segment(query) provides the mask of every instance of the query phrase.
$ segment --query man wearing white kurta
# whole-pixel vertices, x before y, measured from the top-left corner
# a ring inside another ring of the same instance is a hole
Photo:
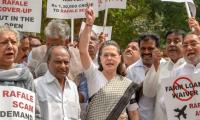
[[[127,72],[127,77],[133,81],[139,84],[142,83],[145,78],[145,75],[150,67],[151,67],[153,61],[152,60],[152,54],[153,50],[158,48],[159,46],[159,38],[157,35],[153,34],[147,34],[149,33],[145,34],[144,34],[139,37],[139,44],[141,59],[140,59],[133,64],[128,67]],[[142,95],[141,94],[141,98],[139,100],[139,104],[140,120],[153,120],[154,103],[155,99],[156,98],[152,98]]]
[[[73,81],[69,80],[67,76],[69,69],[69,65],[70,57],[68,51],[62,46],[55,46],[47,50],[47,60],[48,70],[44,76],[38,78],[34,81],[36,86],[36,90],[38,95],[39,102],[41,110],[41,113],[43,120],[76,120],[80,119],[80,111],[79,98],[78,94],[77,87]]]
[[[179,76],[187,75],[195,73],[199,73],[200,71],[200,40],[199,36],[195,34],[190,33],[186,35],[183,42],[183,49],[184,57],[186,61],[186,63],[182,65],[177,69],[173,72],[172,77],[173,78],[175,78]]]
[[[155,103],[154,118],[153,120],[167,120],[167,118],[163,98],[164,88],[161,83],[164,80],[170,76],[171,72],[171,70],[175,69],[180,66],[180,65],[184,63],[184,59],[182,58],[175,63],[174,63],[170,60],[163,64],[161,64],[157,72],[156,71],[154,66],[151,67],[148,72],[144,81],[143,86],[143,93],[145,96],[152,97],[156,97]]]
[[[160,65],[160,67],[158,69],[157,73],[155,73],[155,70],[153,65],[147,76],[147,77],[144,83],[144,87],[145,87],[144,91],[143,91],[145,95],[152,96],[156,96],[156,102],[155,115],[155,119],[153,120],[158,120],[162,119],[163,120],[167,120],[167,116],[166,109],[164,102],[164,97],[162,96],[164,92],[164,88],[161,83],[164,80],[169,80],[181,75],[186,75],[190,74],[195,73],[195,68],[197,68],[197,72],[200,67],[198,67],[198,58],[199,56],[196,51],[196,54],[192,48],[192,47],[188,49],[188,47],[187,49],[188,44],[187,42],[185,46],[185,39],[186,41],[194,39],[192,40],[194,40],[196,35],[187,35],[184,40],[183,44],[183,48],[184,58],[185,58],[187,63],[186,64],[182,58],[178,59],[178,61],[173,64],[169,61],[166,65]],[[196,60],[195,59],[195,55],[197,57],[196,62],[191,62],[192,59]],[[188,60],[189,56],[192,56],[191,54],[193,54],[193,57],[191,60]],[[195,63],[197,65],[196,67],[191,63]],[[189,51],[190,54],[189,55],[187,51]],[[197,41],[199,40],[196,37]],[[181,53],[177,54],[177,56]],[[171,59],[173,59],[172,57]],[[178,47],[178,44],[177,45]]]

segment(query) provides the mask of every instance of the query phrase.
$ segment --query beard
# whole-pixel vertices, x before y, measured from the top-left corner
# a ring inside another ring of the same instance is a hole
[[[195,67],[199,62],[200,64],[200,55],[196,55],[194,58],[190,58],[190,59],[186,56],[184,56],[184,58],[186,62],[194,65]]]

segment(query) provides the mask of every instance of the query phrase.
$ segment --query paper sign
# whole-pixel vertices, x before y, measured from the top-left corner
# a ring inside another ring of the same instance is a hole
[[[193,4],[193,0],[160,0],[163,1],[176,2],[192,2]]]
[[[96,18],[98,15],[98,4],[97,0],[90,0],[92,1],[84,0],[48,0],[47,7],[47,17],[52,18],[67,19],[84,18],[85,18],[85,10],[88,5],[88,2],[91,2],[93,7]]]
[[[3,120],[35,120],[35,93],[32,92],[26,89],[21,88],[17,87],[9,86],[0,86],[0,119]]]
[[[193,74],[188,76],[181,76],[173,80],[167,79],[163,80],[162,84],[163,84],[165,91],[164,96],[164,100],[167,112],[168,120],[200,120],[200,77],[199,79],[200,73],[197,74]]]
[[[196,7],[193,1],[194,0],[162,0],[160,1],[174,2],[180,2],[178,3],[184,2],[188,2],[188,5],[190,9],[191,15],[195,17],[196,15]]]
[[[40,32],[41,22],[42,4],[42,0],[0,0],[0,25],[6,25],[14,27],[17,30],[27,32],[35,32],[39,33]]]
[[[104,10],[107,8],[113,8],[126,9],[126,0],[98,0],[99,6],[99,11]]]
[[[105,36],[106,40],[111,40],[112,28],[112,26],[106,26],[104,29],[103,26],[101,26],[93,25],[92,29],[97,35],[97,36],[101,35],[99,34],[104,31]],[[80,31],[82,31],[83,30],[85,26],[85,22],[82,22],[81,28]]]

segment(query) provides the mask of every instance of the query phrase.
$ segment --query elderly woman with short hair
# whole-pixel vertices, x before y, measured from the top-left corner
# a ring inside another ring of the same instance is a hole
[[[0,26],[0,86],[13,86],[23,88],[34,92],[34,87],[33,80],[32,76],[27,67],[22,67],[21,65],[13,63],[17,55],[18,51],[19,37],[19,33],[15,30],[7,26]],[[41,119],[40,116],[40,111],[37,99],[36,98],[35,114],[35,119],[37,120]]]

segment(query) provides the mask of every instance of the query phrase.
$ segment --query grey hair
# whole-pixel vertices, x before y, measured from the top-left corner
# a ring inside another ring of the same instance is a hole
[[[9,32],[7,31],[14,33],[16,37],[17,41],[18,45],[19,44],[20,38],[19,32],[13,28],[9,26],[5,25],[1,26],[0,27],[0,34],[2,34],[4,32]]]
[[[91,33],[90,39],[93,41],[99,42],[100,40],[99,41],[98,36],[94,30],[92,30]],[[80,37],[83,31],[80,31],[79,36]]]
[[[61,37],[61,38],[63,41],[69,38],[70,32],[70,27],[66,21],[58,19],[55,19],[51,20],[45,28],[45,35],[48,39],[48,37],[51,38],[56,38]]]

